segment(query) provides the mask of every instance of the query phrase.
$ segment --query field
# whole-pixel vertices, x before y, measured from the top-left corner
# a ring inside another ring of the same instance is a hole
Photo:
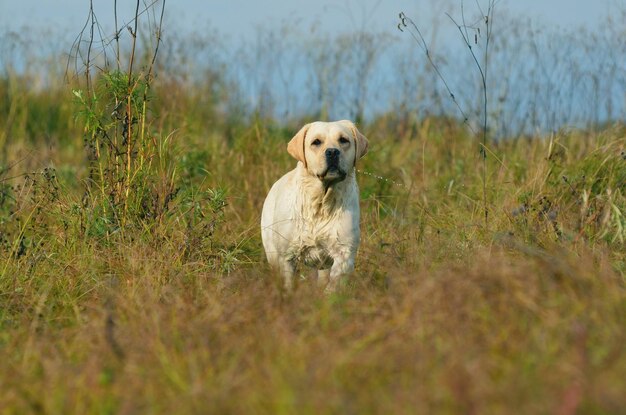
[[[398,118],[392,111],[361,122],[360,129],[370,140],[370,153],[358,164],[362,215],[362,240],[355,271],[335,295],[323,295],[305,270],[291,294],[266,264],[260,238],[260,210],[269,186],[296,163],[286,152],[286,142],[311,115],[285,122],[260,114],[241,116],[212,102],[211,85],[193,87],[170,76],[151,79],[149,58],[137,58],[135,70],[111,70],[36,89],[29,74],[5,72],[0,83],[0,413],[273,413],[400,413],[609,414],[626,412],[626,127],[619,120],[589,128],[487,140],[483,160],[479,137],[454,117],[440,116]]]

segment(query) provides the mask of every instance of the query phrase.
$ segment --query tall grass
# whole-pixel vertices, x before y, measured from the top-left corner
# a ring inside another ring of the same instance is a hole
[[[138,44],[131,72],[120,57],[90,74],[90,88],[83,70],[69,85],[53,84],[34,90],[27,74],[7,73],[0,83],[0,130],[4,134],[0,192],[0,408],[7,413],[249,413],[621,413],[624,406],[626,299],[626,187],[625,127],[621,124],[494,141],[489,147],[486,183],[490,197],[490,227],[483,227],[483,182],[476,166],[476,139],[460,120],[438,114],[406,118],[391,112],[361,124],[372,148],[359,167],[400,184],[361,174],[362,240],[355,273],[335,296],[326,297],[304,278],[289,297],[264,262],[258,226],[260,207],[271,184],[294,165],[284,148],[298,121],[277,122],[272,114],[249,114],[237,104],[241,93],[222,71],[206,72],[205,81],[170,75],[157,57],[150,75],[153,53],[143,53],[148,42]],[[119,56],[128,57],[132,47],[121,39]]]

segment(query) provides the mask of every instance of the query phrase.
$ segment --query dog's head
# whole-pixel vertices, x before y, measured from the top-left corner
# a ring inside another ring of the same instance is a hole
[[[314,122],[306,125],[292,138],[287,147],[289,154],[303,163],[308,173],[317,177],[328,185],[344,180],[354,167],[357,160],[364,156],[368,150],[368,139],[360,133],[352,122],[347,120],[332,122]]]

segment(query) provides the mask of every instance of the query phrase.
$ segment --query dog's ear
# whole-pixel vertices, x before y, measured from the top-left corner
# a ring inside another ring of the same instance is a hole
[[[356,155],[354,164],[356,164],[356,161],[364,156],[368,152],[368,148],[369,144],[368,140],[356,127],[352,121],[346,120],[339,121],[352,131],[355,140],[355,144],[356,150],[355,148]]]
[[[302,127],[298,133],[292,138],[288,144],[287,149],[288,153],[297,160],[301,161],[304,165],[306,169],[307,165],[305,154],[305,144],[306,134],[311,124],[307,124]]]

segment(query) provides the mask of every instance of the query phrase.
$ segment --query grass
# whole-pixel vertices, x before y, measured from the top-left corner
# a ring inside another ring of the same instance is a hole
[[[619,413],[624,406],[626,288],[624,282],[624,191],[623,128],[617,126],[594,137],[583,132],[562,133],[550,139],[508,141],[492,146],[490,188],[491,231],[482,228],[481,187],[474,141],[453,124],[427,120],[417,126],[418,136],[391,140],[383,122],[365,127],[373,147],[361,167],[406,184],[404,188],[361,175],[363,240],[355,273],[337,296],[325,297],[309,281],[302,281],[292,296],[285,295],[263,259],[258,227],[260,205],[271,183],[294,164],[283,150],[289,131],[263,121],[241,126],[230,143],[219,129],[208,138],[179,131],[177,155],[173,160],[181,177],[209,194],[176,201],[167,218],[106,236],[80,230],[89,219],[80,208],[79,183],[47,172],[8,181],[22,187],[6,188],[3,235],[7,240],[2,262],[0,400],[6,413],[250,412],[273,413],[540,413]],[[35,151],[9,171],[53,163],[58,171],[86,170],[60,146],[51,152]],[[211,189],[220,187],[227,190],[227,205],[204,209],[222,212],[216,217],[190,217],[188,204],[211,199]],[[27,145],[22,140],[10,146],[9,154],[19,155]]]
[[[401,121],[391,112],[359,127],[370,139],[371,149],[358,168],[393,181],[361,174],[362,241],[355,272],[334,296],[324,296],[311,280],[302,279],[291,296],[282,291],[280,278],[269,270],[262,251],[259,227],[261,205],[271,184],[294,165],[284,146],[301,123],[226,114],[194,89],[165,77],[156,80],[147,94],[137,94],[136,118],[111,114],[108,100],[126,102],[127,76],[109,99],[102,93],[92,115],[107,128],[85,128],[85,118],[76,117],[87,105],[74,102],[79,85],[53,86],[32,92],[27,78],[12,74],[0,80],[0,134],[3,146],[0,174],[0,408],[1,413],[526,413],[624,413],[626,380],[626,197],[625,127],[618,123],[591,131],[565,130],[551,135],[503,140],[487,145],[488,177],[483,181],[476,139],[458,122],[440,116]],[[105,129],[124,147],[124,155],[92,140],[106,141]],[[137,148],[128,144],[122,125],[130,119]],[[489,227],[484,224],[484,194],[489,212]]]

